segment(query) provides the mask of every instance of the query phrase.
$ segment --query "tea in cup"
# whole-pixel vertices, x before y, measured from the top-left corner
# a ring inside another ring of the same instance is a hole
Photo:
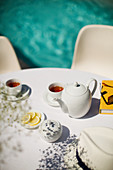
[[[21,83],[20,80],[16,79],[11,79],[7,81],[6,80],[5,86],[5,90],[8,95],[17,95],[20,91],[21,93],[22,85]]]
[[[48,90],[49,97],[53,99],[58,98],[58,99],[61,98],[62,92],[64,88],[64,85],[60,83],[53,83],[49,85],[47,90]]]

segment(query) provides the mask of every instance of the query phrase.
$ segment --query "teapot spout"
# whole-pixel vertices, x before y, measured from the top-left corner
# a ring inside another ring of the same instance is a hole
[[[68,113],[68,109],[66,105],[61,99],[55,98],[54,100],[58,102],[61,108],[64,113]]]

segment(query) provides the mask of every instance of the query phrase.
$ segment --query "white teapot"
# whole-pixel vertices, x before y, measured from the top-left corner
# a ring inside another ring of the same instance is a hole
[[[70,117],[77,118],[83,117],[89,110],[91,106],[92,98],[93,94],[94,94],[97,87],[97,81],[94,79],[90,79],[87,83],[85,87],[83,84],[80,84],[76,82],[75,83],[66,85],[66,86],[62,92],[62,96],[61,99],[59,99],[57,98],[56,100],[59,104],[63,111],[68,113]],[[91,90],[90,92],[89,86],[92,81],[94,81],[94,86],[91,93]]]

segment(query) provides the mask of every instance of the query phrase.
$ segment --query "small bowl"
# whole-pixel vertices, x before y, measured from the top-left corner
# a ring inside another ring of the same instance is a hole
[[[61,124],[57,121],[53,120],[45,120],[40,127],[40,132],[42,139],[44,139],[46,141],[52,143],[50,142],[55,142],[56,141],[61,137],[62,133],[62,128]]]
[[[21,82],[19,81],[21,80],[15,79],[10,79],[6,81],[5,86],[5,92],[9,95],[14,95],[14,96],[21,92],[22,86]]]
[[[38,109],[32,109],[34,110],[29,110],[29,111],[22,114],[20,116],[19,120],[21,125],[27,129],[35,129],[39,127],[40,125],[41,127],[41,125],[45,119],[45,114],[42,112],[36,110]],[[38,124],[30,126],[32,125],[28,124],[31,122],[28,121],[27,123],[23,123],[22,121],[22,117],[30,113],[33,113],[34,115],[31,119],[31,120],[35,118],[36,116],[37,118],[36,112],[38,114],[39,112],[40,117],[38,116],[40,118],[40,122]]]

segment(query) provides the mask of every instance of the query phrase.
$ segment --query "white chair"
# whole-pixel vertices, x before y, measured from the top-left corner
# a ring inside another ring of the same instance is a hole
[[[73,59],[71,68],[73,69],[77,69],[83,71],[91,72],[97,74],[113,79],[113,28],[112,26],[98,25],[89,25],[82,28],[79,33],[76,41]]]
[[[0,74],[14,71],[20,70],[21,68],[16,55],[14,50],[13,47],[8,39],[9,38],[3,37],[5,36],[0,36]]]

